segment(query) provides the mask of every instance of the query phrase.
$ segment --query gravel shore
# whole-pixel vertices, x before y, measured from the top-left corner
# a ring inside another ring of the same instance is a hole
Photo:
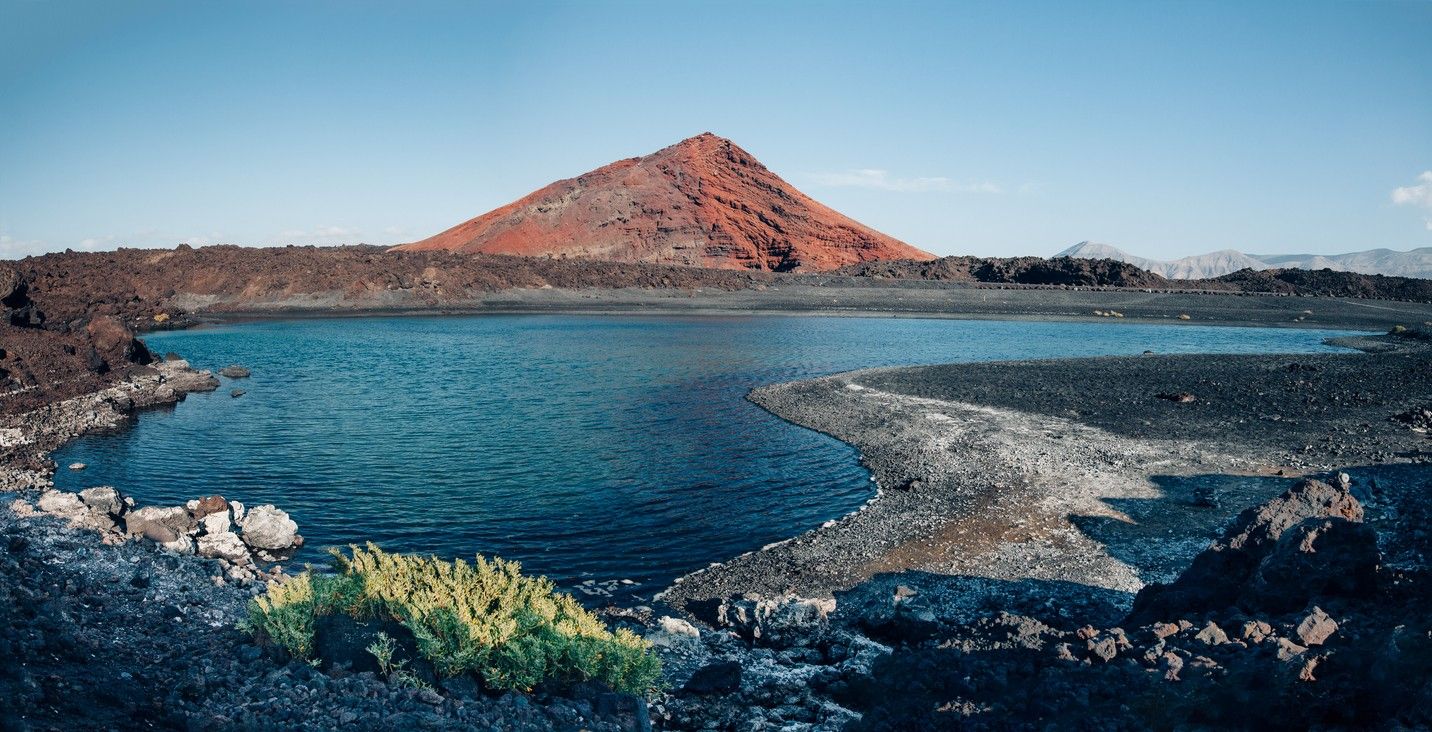
[[[1147,582],[1170,580],[1236,513],[1285,491],[1289,476],[1351,466],[1432,461],[1432,440],[1388,418],[1426,403],[1432,394],[1432,360],[1425,342],[1381,336],[1353,343],[1378,353],[1279,356],[1158,356],[971,364],[865,370],[755,390],[750,400],[786,419],[855,445],[881,488],[880,496],[850,516],[787,541],[684,577],[661,596],[678,608],[748,592],[827,597],[884,573],[915,571],[1003,580],[1063,581],[1125,593],[1125,602]]]

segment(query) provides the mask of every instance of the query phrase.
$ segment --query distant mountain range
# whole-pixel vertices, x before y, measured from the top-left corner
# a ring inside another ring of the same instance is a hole
[[[1055,256],[1094,259],[1110,259],[1126,262],[1171,279],[1208,279],[1244,269],[1293,269],[1316,270],[1327,269],[1359,273],[1432,279],[1432,246],[1402,252],[1386,249],[1379,249],[1336,255],[1255,255],[1228,249],[1167,261],[1156,260],[1135,256],[1110,245],[1085,241],[1064,250]]]

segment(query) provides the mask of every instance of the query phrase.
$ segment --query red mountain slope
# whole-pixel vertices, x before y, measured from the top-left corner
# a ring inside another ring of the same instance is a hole
[[[442,250],[535,256],[547,255],[631,262],[650,262],[733,269],[822,271],[871,260],[898,259],[930,260],[933,256],[863,225],[807,197],[727,139],[706,132],[647,156],[619,161],[572,179],[557,181],[521,199],[421,241],[396,247],[400,250]]]

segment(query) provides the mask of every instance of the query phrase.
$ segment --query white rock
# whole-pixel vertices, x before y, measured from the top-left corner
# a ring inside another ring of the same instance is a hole
[[[175,554],[184,555],[194,554],[195,548],[194,542],[192,538],[186,535],[180,535],[175,540],[159,544],[166,550]]]
[[[230,509],[234,521],[239,521],[243,519],[245,511],[244,506],[240,501],[229,501]]]
[[[47,490],[41,495],[37,505],[40,510],[57,516],[72,517],[87,512],[87,508],[78,494],[52,490]]]
[[[669,616],[662,616],[658,622],[660,627],[664,632],[676,635],[683,635],[695,638],[699,638],[700,632],[696,627],[686,620]]]
[[[699,637],[701,632],[687,621],[675,617],[665,616],[658,620],[658,627],[652,631],[646,634],[646,640],[656,646],[682,650],[691,650],[700,646]]]
[[[248,549],[238,536],[232,532],[226,531],[199,536],[197,553],[202,556],[222,558],[237,565],[249,564],[251,560]]]
[[[293,546],[296,540],[297,526],[287,513],[270,504],[264,504],[251,509],[240,523],[243,541],[249,546],[258,549],[282,550]]]
[[[68,468],[73,471],[81,471],[86,469],[87,465],[82,462],[74,462],[69,465]]]
[[[19,428],[4,428],[0,430],[0,447],[14,447],[29,443],[23,430]]]
[[[206,516],[200,520],[200,524],[203,530],[206,535],[218,535],[230,532],[231,523],[228,511],[220,511]]]
[[[109,486],[96,486],[81,491],[79,495],[83,503],[92,511],[113,516],[122,514],[126,506],[125,502],[118,490]]]

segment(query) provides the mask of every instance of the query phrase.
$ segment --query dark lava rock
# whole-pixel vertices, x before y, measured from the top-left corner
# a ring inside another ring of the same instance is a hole
[[[1156,394],[1157,398],[1177,403],[1192,403],[1196,401],[1196,396],[1188,392],[1163,392]]]
[[[1239,599],[1238,605],[1249,612],[1285,613],[1300,609],[1316,598],[1367,596],[1375,589],[1379,556],[1376,532],[1367,525],[1336,518],[1309,519],[1283,534],[1271,552],[1259,565]]]
[[[1332,486],[1316,480],[1305,480],[1266,504],[1245,510],[1210,549],[1198,555],[1187,570],[1171,584],[1149,584],[1138,593],[1125,624],[1137,626],[1193,614],[1234,607],[1266,557],[1273,552],[1284,532],[1308,519],[1340,518],[1345,522],[1360,522],[1363,517],[1362,507],[1346,488]],[[1279,584],[1286,575],[1279,567],[1295,560],[1284,555],[1270,569],[1271,577],[1262,583],[1266,588],[1247,597],[1255,602],[1275,601],[1274,587],[1287,590],[1286,583]],[[1343,542],[1345,530],[1337,530],[1332,541]]]
[[[696,694],[722,694],[732,692],[740,688],[743,670],[740,663],[735,661],[716,661],[698,669],[683,687],[684,691]]]
[[[1432,406],[1423,406],[1410,409],[1392,416],[1391,421],[1400,423],[1417,432],[1427,432],[1432,431]]]

